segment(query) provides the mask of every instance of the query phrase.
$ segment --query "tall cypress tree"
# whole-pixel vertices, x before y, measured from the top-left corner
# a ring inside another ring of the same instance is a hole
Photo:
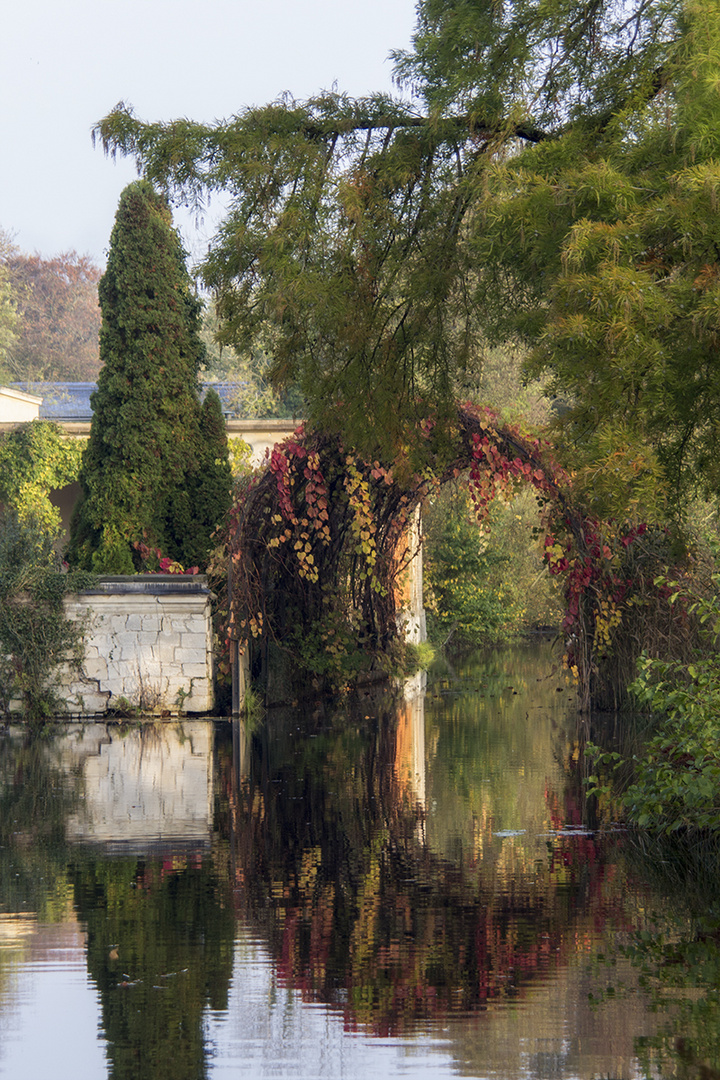
[[[103,363],[96,392],[92,395],[93,420],[81,472],[82,497],[74,518],[69,556],[75,563],[101,573],[133,573],[133,544],[141,539],[175,556],[174,537],[168,535],[168,515],[179,492],[195,485],[202,455],[201,412],[198,395],[198,371],[205,352],[199,336],[201,305],[192,292],[183,252],[166,200],[145,180],[130,184],[121,195],[112,236],[107,268],[98,288],[101,308],[100,358]],[[191,512],[184,535],[191,538],[195,526]]]

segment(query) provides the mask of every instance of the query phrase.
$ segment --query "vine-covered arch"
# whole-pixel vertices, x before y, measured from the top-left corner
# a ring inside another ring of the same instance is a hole
[[[551,444],[502,421],[492,410],[467,404],[458,407],[452,452],[435,450],[432,419],[423,422],[417,436],[426,442],[423,473],[362,459],[335,436],[299,428],[295,435],[273,449],[264,468],[253,474],[237,496],[231,514],[228,543],[232,585],[227,637],[251,645],[259,666],[266,665],[270,649],[291,661],[288,670],[345,682],[365,670],[401,670],[404,645],[399,615],[403,581],[411,554],[405,539],[412,514],[436,487],[465,474],[477,517],[482,523],[495,496],[509,496],[523,483],[535,489],[549,572],[564,577],[566,610],[563,626],[566,663],[578,680],[583,705],[597,695],[598,658],[606,651],[632,588],[624,556],[646,531],[644,526],[601,524],[583,515],[573,504],[571,479],[555,460]]]

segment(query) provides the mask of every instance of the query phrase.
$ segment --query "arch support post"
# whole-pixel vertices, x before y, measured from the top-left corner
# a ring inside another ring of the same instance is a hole
[[[423,562],[421,509],[418,504],[408,522],[404,542],[406,546],[405,557],[407,565],[401,586],[399,607],[398,625],[407,642],[417,644],[427,639],[426,620],[423,598]]]

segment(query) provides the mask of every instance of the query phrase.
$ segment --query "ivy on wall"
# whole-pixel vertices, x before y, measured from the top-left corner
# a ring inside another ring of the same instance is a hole
[[[51,503],[50,494],[78,478],[83,442],[63,437],[57,425],[39,419],[0,436],[0,715],[7,715],[11,709],[19,711],[32,730],[39,730],[58,711],[59,703],[52,686],[52,672],[59,663],[79,663],[82,629],[65,616],[64,596],[88,583],[88,576],[62,572],[56,545],[61,526],[60,511]]]

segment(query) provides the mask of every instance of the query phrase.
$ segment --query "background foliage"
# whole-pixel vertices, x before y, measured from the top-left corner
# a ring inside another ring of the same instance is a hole
[[[209,300],[204,308],[200,336],[206,350],[201,372],[203,382],[229,382],[236,385],[230,402],[234,416],[241,418],[258,417],[290,418],[303,416],[306,408],[297,388],[276,389],[269,380],[270,358],[263,350],[242,354],[231,345],[223,345],[218,340],[220,327],[215,304]]]
[[[561,592],[543,560],[542,547],[538,538],[538,506],[531,492],[522,491],[506,503],[498,501],[490,511],[487,523],[480,529],[464,484],[446,486],[423,510],[425,597],[429,635],[432,641],[459,648],[500,643],[535,628],[558,629],[562,616]]]
[[[0,254],[16,306],[17,318],[16,337],[6,352],[4,364],[9,381],[95,381],[100,367],[99,346],[100,312],[98,304],[98,284],[102,270],[87,256],[68,251],[49,259],[21,252],[15,245],[11,245]]]
[[[11,239],[5,231],[0,228],[0,381],[9,381],[8,354],[16,338],[18,321],[16,301],[5,260],[12,247]]]

